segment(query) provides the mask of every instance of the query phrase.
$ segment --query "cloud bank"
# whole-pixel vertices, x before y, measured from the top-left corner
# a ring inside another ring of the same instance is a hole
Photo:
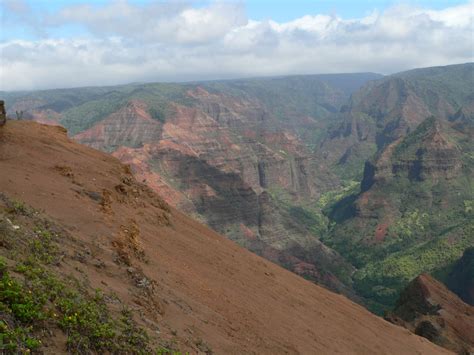
[[[0,43],[0,90],[19,90],[96,85],[109,85],[141,81],[182,81],[238,77],[313,73],[366,72],[391,73],[412,68],[474,61],[474,0],[458,6],[437,10],[407,6],[394,6],[382,12],[374,12],[362,18],[344,19],[336,15],[312,14],[282,24],[272,20],[256,21],[247,17],[244,3],[215,2],[198,7],[182,3],[151,3],[147,5],[134,5],[124,0],[113,1],[104,6],[78,5],[64,7],[53,13],[38,13],[20,1],[3,2],[3,26],[8,26],[10,21],[22,22],[35,33],[35,38],[29,40],[11,39]],[[80,34],[63,37],[54,34],[67,26],[74,26],[81,29]]]

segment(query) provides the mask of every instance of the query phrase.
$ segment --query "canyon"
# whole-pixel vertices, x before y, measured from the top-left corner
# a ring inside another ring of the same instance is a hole
[[[157,194],[134,178],[129,167],[108,154],[80,145],[68,139],[65,129],[31,122],[8,121],[0,130],[0,187],[0,263],[2,308],[0,313],[7,344],[20,351],[42,351],[48,354],[91,352],[187,352],[200,354],[289,353],[336,352],[374,354],[403,353],[449,354],[446,350],[376,316],[349,300],[312,283],[248,251],[171,207]],[[21,332],[23,341],[10,342],[12,335],[9,328]],[[42,313],[49,315],[47,321],[42,320]]]
[[[420,273],[437,273],[460,258],[464,250],[473,245],[473,117],[474,94],[472,84],[474,64],[417,69],[384,77],[371,73],[297,76],[188,83],[158,83],[43,91],[28,93],[5,93],[10,117],[16,110],[23,110],[25,119],[64,126],[75,141],[112,154],[130,167],[138,180],[148,185],[174,207],[248,249],[308,279],[345,295],[380,314],[393,308],[402,289]]]

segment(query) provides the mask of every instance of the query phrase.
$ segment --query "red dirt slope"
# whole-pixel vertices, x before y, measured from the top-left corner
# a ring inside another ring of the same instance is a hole
[[[173,209],[169,209],[151,190],[137,183],[126,168],[113,157],[70,141],[62,129],[29,122],[10,121],[0,129],[0,191],[11,198],[22,201],[44,212],[83,243],[91,251],[65,272],[87,275],[92,287],[115,292],[122,302],[134,309],[137,319],[153,336],[173,340],[179,349],[195,353],[212,351],[218,354],[296,354],[334,353],[385,354],[441,354],[447,352],[426,340],[379,318],[345,298],[315,285],[253,254]],[[138,297],[133,279],[137,271],[155,290],[148,299]],[[58,345],[57,353],[64,350]]]
[[[396,308],[392,314],[387,317],[390,321],[404,326],[417,334],[427,338],[439,345],[455,351],[460,354],[470,354],[474,353],[474,307],[465,303],[457,296],[446,288],[443,284],[426,274],[422,274],[412,281],[405,289],[401,295]]]

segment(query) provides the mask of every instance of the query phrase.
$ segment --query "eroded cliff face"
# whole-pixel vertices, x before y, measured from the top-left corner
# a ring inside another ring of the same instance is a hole
[[[161,125],[159,121],[153,119],[147,110],[148,108],[144,103],[138,100],[132,100],[119,110],[88,130],[80,133],[75,136],[76,140],[82,143],[97,149],[112,152],[122,146],[139,147],[145,142],[157,140],[161,134]]]
[[[123,162],[130,164],[138,179],[145,182],[163,196],[165,200],[260,255],[264,255],[298,273],[335,290],[350,293],[350,287],[339,280],[339,274],[344,275],[346,284],[354,269],[336,253],[323,245],[308,226],[302,226],[298,218],[290,214],[273,195],[284,195],[290,205],[308,204],[318,198],[323,190],[337,185],[338,180],[319,164],[305,143],[300,140],[295,133],[285,128],[258,100],[234,97],[224,94],[210,93],[200,86],[187,91],[187,95],[194,101],[192,107],[170,102],[168,108],[170,113],[165,122],[160,122],[151,118],[147,104],[136,99],[87,130],[75,136],[75,140],[98,149],[109,151]]]
[[[450,122],[431,117],[422,122],[410,134],[391,143],[375,158],[366,162],[360,192],[339,203],[332,212],[338,222],[327,242],[359,268],[354,275],[357,292],[375,302],[373,309],[381,311],[394,303],[403,286],[421,272],[433,272],[448,265],[460,257],[464,249],[474,244],[474,228],[472,208],[473,195],[472,186],[472,130],[456,128],[456,122]]]
[[[393,75],[382,80],[369,82],[362,88],[353,94],[349,103],[339,115],[339,124],[334,127],[331,132],[321,145],[321,154],[329,164],[339,165],[353,170],[350,176],[357,176],[364,161],[369,158],[375,153],[383,151],[388,145],[405,136],[411,132],[428,117],[433,116],[444,122],[455,118],[471,116],[473,99],[470,78],[472,78],[472,64],[457,66],[415,70]]]
[[[442,127],[443,123],[432,116],[426,120],[413,134],[404,139],[399,139],[391,144],[380,154],[375,163],[371,161],[366,162],[362,184],[362,190],[367,191],[376,183],[383,184],[395,178],[406,178],[410,181],[421,182],[427,180],[435,181],[442,180],[450,180],[460,175],[462,168],[462,152],[459,146],[444,132]],[[447,130],[449,130],[448,125],[444,124]]]

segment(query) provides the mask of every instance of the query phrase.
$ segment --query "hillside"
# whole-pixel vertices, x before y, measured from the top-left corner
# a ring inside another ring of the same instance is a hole
[[[100,352],[117,347],[131,351],[169,348],[196,353],[300,353],[331,352],[375,354],[388,353],[447,353],[427,341],[384,321],[343,297],[323,289],[251,253],[166,205],[161,198],[145,186],[136,182],[128,168],[112,157],[70,141],[63,129],[29,122],[10,121],[0,129],[0,168],[2,241],[0,245],[3,307],[1,312],[7,312],[2,327],[18,326],[16,332],[25,331],[28,335],[22,347],[39,347],[49,353],[93,349]],[[19,296],[6,296],[5,287]],[[40,319],[44,312],[50,316],[45,320]],[[101,328],[89,328],[101,323]]]
[[[439,345],[451,350],[459,354],[471,354],[474,350],[474,308],[463,302],[454,294],[448,290],[445,286],[428,275],[422,274],[413,280],[402,292],[395,308],[393,312],[385,318],[396,324],[403,325],[415,333],[428,339]]]

